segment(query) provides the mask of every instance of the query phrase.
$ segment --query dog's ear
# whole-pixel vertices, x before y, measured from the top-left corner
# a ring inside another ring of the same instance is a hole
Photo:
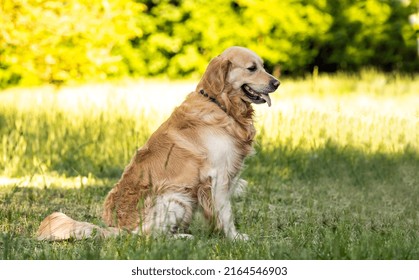
[[[217,56],[211,60],[199,84],[197,90],[204,89],[208,94],[213,95],[219,95],[224,89],[228,73],[230,68],[231,62],[227,59],[221,56]]]

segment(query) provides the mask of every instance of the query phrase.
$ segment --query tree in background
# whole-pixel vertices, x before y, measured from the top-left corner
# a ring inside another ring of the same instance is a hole
[[[415,11],[410,15],[409,16],[409,21],[415,31],[416,36],[417,48],[417,55],[419,60],[419,0],[417,0],[415,1],[416,7],[416,11]],[[408,0],[403,0],[409,2],[411,2]]]
[[[75,0],[59,1],[37,0],[2,0],[0,4],[0,85],[11,84],[34,84],[46,82],[53,83],[60,83],[72,80],[124,75],[125,67],[122,56],[114,51],[118,46],[126,44],[129,39],[140,35],[141,31],[138,26],[137,21],[138,14],[142,12],[143,6],[128,0],[97,0],[81,1]]]
[[[409,15],[416,11],[417,0],[270,0],[261,1],[247,0],[72,0],[65,1],[51,0],[2,0],[0,4],[0,88],[15,84],[63,83],[74,80],[94,80],[128,75],[141,76],[156,76],[163,75],[175,78],[201,75],[210,59],[231,45],[241,45],[252,49],[264,58],[268,69],[278,74],[280,69],[288,74],[300,75],[311,71],[316,67],[322,71],[332,72],[337,70],[356,71],[366,67],[373,67],[387,71],[419,71],[419,65],[416,55],[416,30],[408,23]]]
[[[252,49],[264,58],[270,70],[279,69],[280,64],[284,71],[302,74],[318,54],[318,48],[332,22],[332,17],[325,12],[326,1],[287,1],[267,0],[263,1],[243,0],[226,1],[222,0],[192,0],[176,1],[164,0],[160,1],[148,0],[142,1],[147,7],[147,13],[138,16],[145,25],[140,28],[145,31],[141,38],[135,39],[132,46],[140,51],[131,57],[127,56],[132,72],[155,75],[165,73],[171,77],[175,77],[203,72],[208,61],[226,48],[233,45],[241,45]]]
[[[333,22],[325,40],[320,47],[319,54],[314,63],[320,66],[321,70],[327,71],[346,70],[355,71],[367,66],[380,68],[387,71],[394,70],[402,70],[409,71],[418,70],[418,62],[415,57],[413,45],[414,31],[408,23],[408,17],[415,3],[408,5],[398,0],[389,1],[371,0],[364,1],[348,0],[337,1],[327,0],[327,13],[333,16]]]

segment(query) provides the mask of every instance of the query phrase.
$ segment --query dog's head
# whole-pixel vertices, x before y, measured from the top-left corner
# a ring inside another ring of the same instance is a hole
[[[197,88],[203,89],[216,98],[221,94],[226,94],[228,98],[239,95],[241,100],[246,103],[252,103],[259,104],[267,102],[270,107],[271,103],[269,93],[274,92],[280,84],[278,80],[264,70],[263,60],[251,50],[241,47],[229,47],[222,54],[211,60],[203,77]]]

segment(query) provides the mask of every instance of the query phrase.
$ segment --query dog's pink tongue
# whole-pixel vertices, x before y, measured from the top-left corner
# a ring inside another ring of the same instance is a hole
[[[271,105],[271,100],[269,94],[261,94],[261,98],[265,100],[270,108]]]

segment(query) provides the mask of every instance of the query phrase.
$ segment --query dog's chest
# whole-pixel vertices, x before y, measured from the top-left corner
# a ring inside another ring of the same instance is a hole
[[[204,144],[208,152],[207,156],[212,169],[223,170],[231,174],[237,173],[238,169],[240,168],[242,159],[231,136],[227,134],[208,131],[202,135]]]

